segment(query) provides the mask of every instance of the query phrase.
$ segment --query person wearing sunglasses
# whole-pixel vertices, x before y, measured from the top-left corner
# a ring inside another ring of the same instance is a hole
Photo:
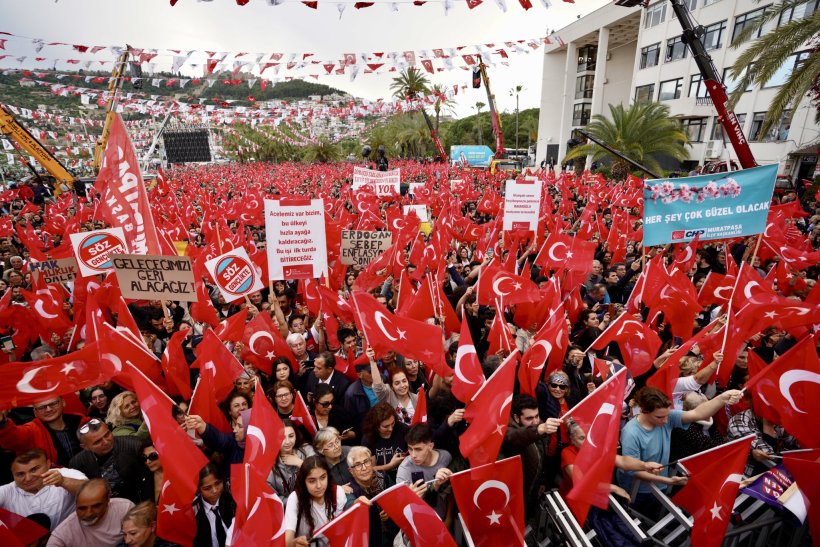
[[[40,448],[45,452],[49,460],[59,466],[67,466],[70,460],[83,449],[77,438],[77,432],[83,417],[78,415],[64,413],[64,400],[60,397],[49,397],[37,402],[33,405],[34,419],[27,423],[19,425],[7,417],[8,411],[0,410],[0,446],[17,453],[21,453],[33,448]]]
[[[164,476],[162,464],[159,458],[159,455],[151,440],[149,439],[143,442],[140,451],[140,458],[143,463],[143,471],[140,478],[140,484],[139,489],[140,495],[140,499],[147,500],[151,500],[155,503],[158,503],[159,497],[164,481]]]
[[[83,450],[72,458],[68,466],[80,471],[90,478],[103,478],[108,482],[114,496],[128,499],[135,503],[141,502],[139,489],[140,479],[144,469],[141,454],[142,439],[132,436],[114,436],[106,423],[96,419],[92,419],[78,428],[77,435]]]
[[[342,441],[347,444],[351,442],[358,436],[354,429],[354,424],[349,414],[341,404],[337,404],[337,399],[333,391],[332,387],[326,384],[319,384],[316,388],[314,395],[312,407],[312,412],[314,421],[318,429],[332,427],[341,432]]]
[[[550,418],[558,418],[566,413],[578,403],[572,392],[570,379],[565,371],[554,371],[544,382],[540,382],[536,389],[536,396],[538,400],[540,419],[545,422]],[[548,460],[547,474],[554,479],[560,473],[560,456],[562,448],[569,444],[569,434],[566,426],[561,425],[555,435],[550,436],[547,452]]]

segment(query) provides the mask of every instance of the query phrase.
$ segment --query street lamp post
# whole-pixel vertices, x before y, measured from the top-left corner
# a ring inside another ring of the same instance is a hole
[[[515,118],[516,123],[515,138],[515,142],[516,154],[518,154],[519,144],[519,96],[520,92],[524,89],[523,85],[517,85],[516,87],[510,90],[510,96],[515,96],[516,101]]]

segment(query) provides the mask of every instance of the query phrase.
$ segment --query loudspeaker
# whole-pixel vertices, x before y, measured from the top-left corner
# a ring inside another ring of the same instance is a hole
[[[163,140],[168,163],[211,162],[211,156],[208,131],[204,129],[184,129],[182,130],[167,131],[163,133]]]

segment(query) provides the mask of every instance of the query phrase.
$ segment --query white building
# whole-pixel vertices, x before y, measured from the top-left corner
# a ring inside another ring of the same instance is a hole
[[[672,115],[680,118],[690,138],[689,158],[682,167],[686,170],[714,159],[737,158],[724,136],[699,71],[688,49],[681,41],[681,27],[668,0],[657,0],[647,8],[626,8],[611,4],[603,7],[556,32],[560,39],[545,47],[537,162],[554,157],[557,163],[563,158],[573,128],[583,127],[595,113],[609,116],[608,104],[629,103],[636,100],[655,100],[668,105]],[[814,108],[805,97],[793,113],[764,136],[760,128],[769,103],[794,66],[808,55],[808,47],[797,51],[763,89],[751,89],[743,94],[735,109],[757,163],[781,162],[781,172],[800,178],[811,178],[815,171],[820,143],[820,126],[814,122]],[[735,35],[762,13],[769,4],[752,0],[685,0],[696,23],[704,27],[703,43],[730,91],[733,87],[728,70],[743,50],[729,47]],[[820,0],[810,0],[798,8],[784,14],[770,26],[809,15],[820,7]]]

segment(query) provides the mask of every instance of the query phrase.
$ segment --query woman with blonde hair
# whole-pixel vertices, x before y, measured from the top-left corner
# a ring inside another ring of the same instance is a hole
[[[147,439],[149,435],[148,429],[142,417],[140,406],[136,394],[130,391],[125,391],[114,397],[109,407],[106,420],[110,427],[114,436],[135,436],[143,439]]]
[[[156,536],[156,524],[157,510],[155,504],[149,501],[145,501],[131,508],[125,515],[122,520],[122,526],[123,538],[122,545],[133,547],[173,547],[177,544],[170,543]]]

